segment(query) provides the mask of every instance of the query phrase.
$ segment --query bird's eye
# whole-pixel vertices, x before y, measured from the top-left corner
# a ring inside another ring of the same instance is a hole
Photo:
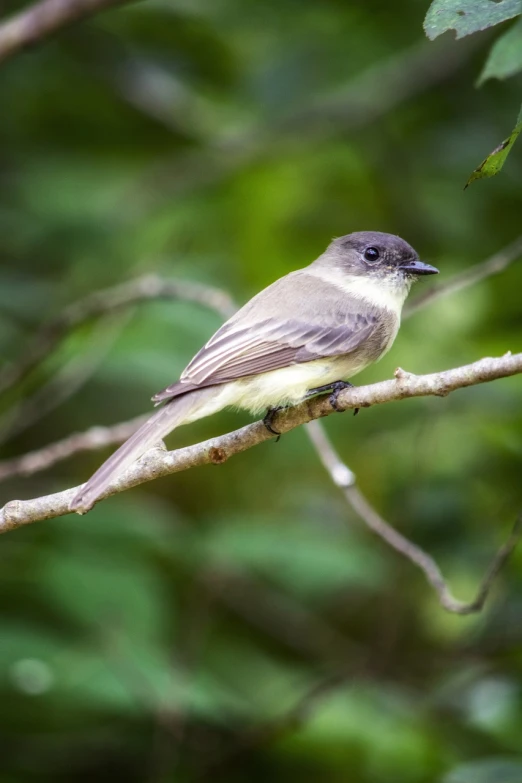
[[[379,259],[380,255],[379,251],[376,247],[372,246],[367,248],[364,252],[364,257],[367,262],[371,263],[375,263]]]

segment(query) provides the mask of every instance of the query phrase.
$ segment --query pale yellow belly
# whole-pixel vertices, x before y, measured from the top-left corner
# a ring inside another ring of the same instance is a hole
[[[303,400],[308,390],[315,387],[326,385],[338,380],[346,380],[362,370],[369,362],[361,357],[340,356],[342,357],[331,357],[294,365],[257,376],[253,376],[235,382],[229,396],[236,398],[225,404],[246,409],[256,415],[270,407],[296,404]]]

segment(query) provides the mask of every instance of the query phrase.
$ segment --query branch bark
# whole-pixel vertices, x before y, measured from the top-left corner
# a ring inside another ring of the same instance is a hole
[[[22,11],[0,25],[0,63],[10,58],[20,51],[47,38],[61,29],[77,21],[101,11],[124,4],[129,0],[42,0],[42,1]]]
[[[417,376],[397,368],[394,379],[362,387],[344,390],[337,398],[337,408],[344,411],[419,396],[445,396],[458,389],[522,373],[522,353],[514,355],[509,353],[499,358],[484,358],[472,364],[424,376]],[[273,437],[260,421],[235,431],[204,442],[171,452],[159,447],[150,450],[110,486],[103,497],[107,497],[156,478],[206,464],[221,464],[231,457]],[[7,503],[0,512],[0,534],[30,523],[69,514],[69,504],[80,487],[76,487],[62,492],[26,501],[16,500]],[[274,422],[275,427],[283,434],[300,425],[335,412],[328,396],[313,399],[279,413]]]
[[[342,461],[317,421],[311,421],[306,429],[324,466],[335,484],[340,487],[348,503],[365,524],[390,547],[408,559],[422,571],[435,592],[442,607],[451,613],[465,615],[481,611],[489,594],[494,581],[516,546],[522,533],[522,515],[518,518],[511,534],[507,541],[497,552],[480,584],[475,598],[469,602],[462,602],[454,597],[437,563],[428,553],[401,534],[385,521],[371,505],[356,485],[355,475]]]
[[[17,457],[0,462],[0,481],[17,476],[28,476],[47,469],[57,463],[79,453],[100,449],[110,446],[118,445],[131,436],[151,414],[147,413],[130,420],[106,427],[102,426],[94,426],[83,432],[74,434],[41,448]]]

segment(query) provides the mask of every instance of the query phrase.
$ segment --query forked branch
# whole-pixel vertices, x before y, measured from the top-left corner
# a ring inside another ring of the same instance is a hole
[[[307,430],[319,456],[334,483],[341,489],[348,503],[367,526],[388,545],[409,560],[421,570],[434,590],[442,607],[451,613],[465,615],[481,611],[489,594],[494,581],[516,546],[522,533],[522,515],[518,518],[508,539],[500,548],[494,557],[481,582],[474,599],[469,602],[462,602],[454,597],[436,561],[425,551],[396,530],[378,514],[356,485],[355,475],[341,460],[318,422],[314,421],[309,423]]]

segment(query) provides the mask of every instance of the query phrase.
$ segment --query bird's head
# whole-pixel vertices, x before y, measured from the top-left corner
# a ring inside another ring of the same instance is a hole
[[[404,284],[409,286],[421,276],[437,274],[439,270],[432,266],[420,260],[415,250],[399,236],[378,232],[361,231],[353,233],[334,239],[325,254],[339,268],[348,275],[365,277],[399,285]]]

